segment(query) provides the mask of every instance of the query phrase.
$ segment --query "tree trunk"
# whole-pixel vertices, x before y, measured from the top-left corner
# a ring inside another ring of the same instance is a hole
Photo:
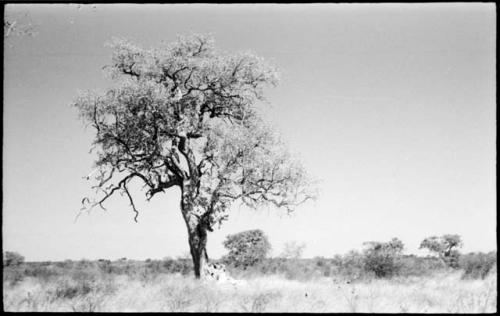
[[[206,249],[207,239],[207,232],[199,223],[195,225],[194,229],[188,228],[190,250],[193,262],[194,268],[194,273],[196,278],[199,279],[203,276],[202,273],[204,267],[208,262],[208,257]]]
[[[195,278],[199,279],[203,277],[202,271],[208,261],[208,257],[206,249],[207,239],[207,229],[202,221],[200,221],[200,217],[198,214],[195,200],[192,193],[189,189],[189,185],[182,189],[181,209],[187,226],[190,251],[193,261]]]

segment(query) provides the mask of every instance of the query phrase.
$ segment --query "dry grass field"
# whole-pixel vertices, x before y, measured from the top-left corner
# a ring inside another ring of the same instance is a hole
[[[4,281],[3,303],[5,311],[48,311],[61,312],[65,311],[92,312],[318,312],[366,312],[413,313],[496,313],[497,299],[497,272],[490,273],[484,280],[463,280],[459,271],[455,272],[439,273],[432,276],[395,278],[391,279],[375,279],[348,283],[331,277],[324,277],[306,281],[290,280],[277,275],[251,278],[243,285],[218,284],[210,281],[198,282],[191,277],[177,274],[139,275],[121,275],[103,274],[93,277],[83,274],[69,274],[43,278],[27,276],[16,282]]]

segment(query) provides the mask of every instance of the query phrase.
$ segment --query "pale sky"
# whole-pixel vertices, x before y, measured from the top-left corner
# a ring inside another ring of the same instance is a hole
[[[118,195],[107,202],[105,212],[98,208],[74,221],[82,198],[90,192],[90,184],[82,178],[92,170],[94,155],[88,153],[94,133],[91,128],[85,129],[70,104],[81,90],[92,89],[105,90],[110,83],[103,75],[102,67],[110,62],[111,51],[103,45],[114,37],[125,37],[147,48],[191,32],[212,33],[220,50],[230,52],[250,50],[274,63],[280,69],[282,81],[278,87],[267,92],[272,107],[265,114],[294,152],[298,153],[312,176],[320,180],[321,194],[316,202],[303,205],[290,217],[273,209],[255,211],[236,207],[221,229],[209,235],[208,254],[215,259],[226,253],[222,243],[226,235],[249,229],[261,229],[268,235],[275,256],[280,253],[285,242],[294,241],[307,244],[304,257],[341,255],[352,249],[360,249],[365,241],[385,241],[398,236],[405,244],[407,253],[425,254],[416,249],[423,238],[448,233],[460,234],[464,239],[464,252],[496,250],[496,72],[496,16],[494,4],[396,4],[216,5],[97,5],[94,10],[90,6],[62,5],[8,5],[6,15],[23,16],[36,26],[37,36],[8,36],[4,46],[3,174],[3,250],[17,251],[30,260],[149,258],[174,257],[188,253],[187,232],[179,208],[179,190],[172,190],[146,203],[138,190],[134,195],[141,213],[136,224],[126,199]]]

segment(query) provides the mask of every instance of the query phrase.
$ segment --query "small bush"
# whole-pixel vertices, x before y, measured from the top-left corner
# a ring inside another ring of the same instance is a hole
[[[405,255],[400,260],[401,268],[400,266],[399,276],[420,276],[431,275],[432,273],[442,271],[448,267],[440,258],[431,256],[425,257],[419,257],[415,255]]]
[[[56,298],[61,299],[71,299],[78,296],[82,296],[86,295],[91,292],[93,287],[92,282],[86,281],[85,280],[75,281],[77,282],[65,280],[59,283],[56,288],[54,294]]]
[[[158,260],[149,260],[151,261],[146,261],[146,267],[149,272],[149,273],[154,274],[156,275],[160,273],[167,272],[167,271],[163,269],[162,261]]]
[[[266,235],[260,230],[248,230],[240,233],[229,235],[226,238],[224,242],[224,246],[229,252],[224,258],[223,260],[226,265],[231,265],[245,269],[258,263],[263,261],[266,257],[271,248],[271,246]]]
[[[19,265],[23,263],[25,258],[23,256],[16,252],[12,252],[8,251],[4,253],[3,260],[3,266],[15,266]]]
[[[378,278],[390,277],[398,274],[401,268],[401,253],[404,247],[403,243],[398,238],[394,238],[389,242],[384,243],[376,242],[364,243],[369,246],[364,252],[364,267],[367,272],[373,272]]]
[[[3,271],[3,280],[4,284],[6,284],[10,286],[14,286],[21,282],[24,278],[25,276],[24,272],[17,268],[6,267]]]
[[[456,250],[451,250],[448,254],[447,256],[443,257],[443,261],[444,261],[446,265],[454,269],[458,269],[459,267],[459,262],[461,254]]]
[[[48,282],[54,277],[59,275],[63,269],[59,268],[59,269],[54,265],[55,266],[46,265],[42,262],[43,263],[35,263],[27,264],[24,270],[24,274],[27,276],[36,278],[42,281],[43,282]]]
[[[78,282],[84,282],[86,281],[93,282],[95,281],[102,276],[99,272],[100,271],[89,269],[77,269],[73,271],[71,275],[72,279]]]
[[[466,255],[462,255],[459,262],[460,268],[464,270],[462,278],[479,279],[484,279],[490,272],[496,268],[497,262],[497,256],[496,252],[491,252],[486,254],[482,253],[471,253]]]
[[[86,259],[82,259],[78,261],[76,265],[79,269],[83,269],[93,267],[94,265],[94,263]]]
[[[187,275],[192,273],[193,269],[193,265],[192,260],[188,259],[180,259],[173,260],[175,259],[166,259],[153,264],[151,266],[166,273],[179,273],[183,275]]]
[[[113,271],[113,266],[111,261],[110,260],[106,260],[100,259],[98,262],[98,266],[100,270],[104,273],[112,273]]]

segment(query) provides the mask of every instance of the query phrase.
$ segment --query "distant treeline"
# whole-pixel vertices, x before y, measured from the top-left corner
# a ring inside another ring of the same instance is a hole
[[[363,279],[420,276],[451,270],[461,270],[464,278],[484,278],[492,271],[496,271],[497,259],[497,252],[463,254],[458,250],[463,244],[461,237],[455,234],[428,237],[421,241],[420,249],[427,249],[433,256],[421,257],[414,255],[404,255],[404,243],[396,237],[386,242],[372,241],[363,243],[364,248],[361,252],[353,250],[344,255],[336,255],[332,258],[317,257],[312,259],[300,259],[305,246],[293,242],[287,244],[284,250],[278,257],[270,258],[268,256],[271,246],[264,232],[260,230],[249,230],[227,236],[224,245],[229,252],[220,259],[213,261],[225,264],[229,272],[234,276],[247,277],[278,274],[290,279],[304,280],[320,277],[329,277],[343,279],[350,282]],[[17,278],[25,276],[49,276],[70,271],[92,271],[96,273],[133,275],[146,278],[162,273],[179,273],[185,275],[193,273],[193,260],[186,258],[137,261],[124,258],[114,261],[103,259],[95,261],[82,260],[78,261],[67,260],[63,262],[38,262],[24,263],[24,257],[14,252],[3,253],[4,272],[12,272]]]
[[[438,257],[421,257],[413,255],[403,255],[393,260],[386,258],[369,257],[366,253],[353,251],[343,256],[338,255],[333,258],[318,257],[310,259],[300,259],[268,258],[251,267],[243,268],[236,268],[229,264],[228,269],[234,274],[244,276],[274,274],[281,274],[290,279],[305,280],[322,276],[343,279],[347,281],[354,281],[363,279],[417,276],[426,276],[441,272],[453,270],[462,270],[464,278],[484,278],[492,271],[496,271],[497,257],[496,251],[488,253],[471,253],[460,256],[458,266],[453,268],[449,266]],[[385,273],[380,273],[381,269]]]
[[[457,266],[453,268],[448,265],[438,257],[421,257],[413,255],[403,255],[391,260],[384,258],[370,258],[367,253],[352,251],[346,255],[329,258],[318,257],[310,259],[292,258],[265,258],[249,266],[239,266],[223,260],[212,260],[225,263],[231,275],[241,278],[279,274],[289,279],[306,280],[322,277],[329,277],[351,282],[373,278],[385,278],[419,276],[430,276],[435,273],[453,270],[461,270],[464,278],[485,278],[491,271],[496,271],[497,257],[496,251],[488,253],[471,253],[461,255]],[[4,259],[4,282],[15,283],[27,277],[33,277],[45,279],[71,274],[79,278],[106,277],[106,275],[126,275],[146,280],[153,278],[159,274],[179,273],[185,275],[192,275],[193,265],[191,259],[171,259],[138,261],[123,259],[113,261],[102,259],[95,261],[83,260],[75,261],[69,260],[58,262],[18,262],[7,264]],[[389,270],[384,274],[377,274],[377,269],[381,266]]]

